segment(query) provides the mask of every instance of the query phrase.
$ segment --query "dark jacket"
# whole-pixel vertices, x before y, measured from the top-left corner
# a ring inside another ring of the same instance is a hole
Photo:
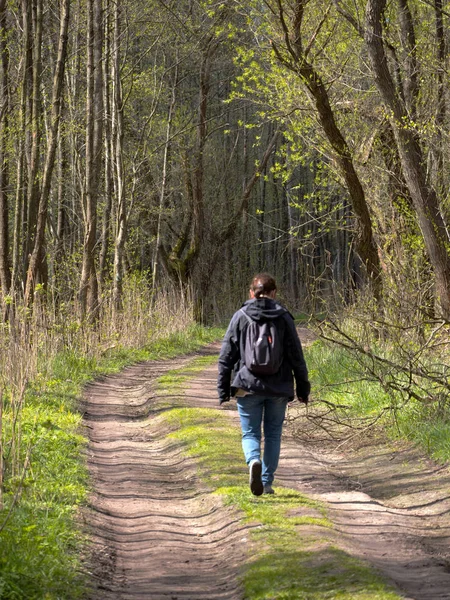
[[[308,398],[310,388],[307,369],[300,341],[297,333],[292,315],[281,305],[271,298],[262,298],[249,300],[241,307],[252,319],[261,321],[270,320],[274,322],[283,344],[283,362],[278,372],[273,375],[258,376],[249,371],[244,363],[244,355],[245,333],[248,326],[248,320],[240,310],[233,315],[224,338],[219,358],[218,390],[220,403],[229,399],[240,388],[253,394],[264,395],[271,397],[281,397],[294,398],[294,379],[295,377],[296,395],[300,398]]]

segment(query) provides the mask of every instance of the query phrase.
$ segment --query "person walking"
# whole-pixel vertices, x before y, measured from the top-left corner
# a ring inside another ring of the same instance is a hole
[[[253,278],[250,287],[250,299],[233,315],[222,343],[218,364],[218,390],[220,406],[235,396],[242,430],[242,446],[246,462],[249,468],[249,480],[251,492],[257,496],[274,493],[272,485],[279,460],[282,430],[287,404],[296,397],[305,404],[309,403],[310,383],[301,345],[292,316],[287,309],[275,300],[277,288],[274,278],[266,273],[260,273]],[[262,427],[264,434],[264,449],[261,461],[261,447]],[[267,339],[262,342],[263,351],[257,345],[265,335]],[[261,355],[267,355],[268,359],[262,362]],[[258,341],[252,337],[256,330]]]

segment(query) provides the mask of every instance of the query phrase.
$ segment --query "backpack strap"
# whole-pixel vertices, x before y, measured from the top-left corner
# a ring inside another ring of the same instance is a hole
[[[239,312],[241,312],[246,318],[249,323],[250,323],[254,322],[253,318],[252,320],[251,317],[242,309],[241,308]]]

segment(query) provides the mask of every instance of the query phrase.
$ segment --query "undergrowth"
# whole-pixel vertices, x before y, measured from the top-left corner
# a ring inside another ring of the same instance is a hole
[[[139,361],[171,357],[191,351],[218,338],[224,332],[188,324],[185,329],[158,339],[139,349],[127,348],[116,343],[101,354],[89,356],[77,349],[62,349],[48,360],[41,356],[38,373],[28,382],[18,408],[19,399],[6,388],[3,399],[3,444],[2,449],[4,462],[3,495],[3,508],[0,512],[0,599],[5,600],[49,600],[82,598],[85,593],[86,574],[83,570],[83,561],[88,550],[80,518],[80,508],[86,501],[89,488],[88,476],[83,456],[87,442],[82,429],[82,417],[77,408],[84,384],[102,374],[118,372],[126,365]]]
[[[325,506],[292,489],[277,486],[275,495],[252,496],[248,487],[248,475],[242,455],[239,429],[231,421],[226,411],[204,408],[177,407],[164,413],[161,417],[171,428],[171,437],[183,442],[187,453],[195,459],[201,479],[206,482],[213,492],[221,495],[225,504],[231,505],[240,511],[244,520],[256,526],[252,528],[248,562],[244,565],[242,577],[245,598],[252,600],[323,600],[327,599],[346,600],[393,600],[399,598],[370,567],[336,547],[332,533],[332,524],[327,518]],[[176,369],[160,380],[159,394],[169,394],[180,390]],[[188,374],[184,367],[180,373],[184,385]]]
[[[450,461],[450,407],[445,399],[446,393],[433,393],[430,387],[428,395],[425,384],[415,390],[409,375],[396,372],[387,366],[383,369],[375,370],[373,360],[369,357],[364,360],[343,348],[318,341],[305,351],[311,379],[314,383],[313,396],[319,407],[321,401],[326,403],[320,418],[323,426],[323,412],[327,413],[327,421],[325,427],[339,442],[339,436],[366,435],[373,425],[380,428],[392,439],[404,439],[416,444],[433,459],[442,462]],[[394,377],[398,391],[389,386],[389,382]],[[388,347],[383,356],[390,357]]]

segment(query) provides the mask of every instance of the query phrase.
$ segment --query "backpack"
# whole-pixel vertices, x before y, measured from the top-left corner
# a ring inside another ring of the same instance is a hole
[[[241,309],[241,311],[245,316],[248,321],[248,326],[246,331],[244,359],[244,363],[248,370],[257,375],[272,375],[279,371],[283,358],[283,348],[279,333],[273,321],[256,321],[250,318],[245,311]]]

